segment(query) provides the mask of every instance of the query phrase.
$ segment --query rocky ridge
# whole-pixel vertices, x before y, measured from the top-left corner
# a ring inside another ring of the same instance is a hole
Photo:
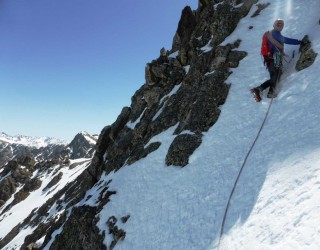
[[[56,237],[50,249],[76,249],[103,249],[102,242],[104,236],[99,233],[95,224],[99,218],[95,216],[108,201],[111,195],[116,195],[116,191],[108,190],[108,186],[101,190],[99,205],[95,207],[81,206],[72,209],[71,216],[67,216],[67,211],[84,197],[85,191],[98,182],[102,172],[108,173],[147,156],[151,152],[156,151],[162,142],[148,143],[151,138],[172,126],[177,125],[175,133],[177,136],[169,150],[166,159],[167,164],[182,167],[186,165],[191,154],[201,143],[202,133],[208,130],[218,119],[220,112],[219,106],[223,105],[226,99],[230,85],[225,81],[232,72],[231,69],[238,66],[240,60],[246,56],[246,52],[236,50],[241,41],[236,41],[223,47],[219,45],[236,27],[240,19],[247,14],[255,1],[237,1],[236,5],[230,1],[206,1],[200,0],[198,10],[193,11],[188,6],[183,9],[171,50],[161,49],[159,57],[146,65],[145,73],[146,83],[133,95],[131,107],[124,107],[116,121],[102,130],[97,142],[94,155],[91,162],[75,181],[66,185],[62,190],[58,192],[42,206],[31,213],[21,224],[14,227],[6,237],[0,240],[0,247],[4,246],[13,239],[21,227],[31,224],[36,228],[33,233],[26,237],[22,248],[42,248],[36,244],[37,240],[44,237],[42,246],[48,245],[54,231],[63,225],[64,230]],[[113,235],[114,240],[108,248],[112,248],[116,245],[117,241],[125,239],[125,232],[114,223],[110,217],[109,233]],[[59,207],[58,213],[59,217],[53,215],[44,222],[41,218],[48,216],[50,208],[56,203],[65,205]],[[60,179],[57,174],[54,179]],[[83,232],[93,232],[88,235]]]
[[[100,189],[99,200],[96,206],[81,205],[80,201],[84,198],[86,191],[95,185],[99,185],[99,179],[102,174],[106,174],[131,164],[146,156],[159,148],[161,142],[149,143],[150,139],[171,127],[176,126],[175,132],[176,136],[167,153],[166,160],[168,167],[183,167],[188,164],[189,157],[201,143],[203,134],[218,120],[220,112],[220,106],[225,103],[230,85],[227,80],[232,71],[246,55],[246,52],[237,50],[241,42],[239,39],[231,44],[219,45],[234,30],[242,17],[246,16],[257,1],[249,0],[228,1],[218,0],[199,0],[198,10],[193,11],[188,6],[183,9],[180,21],[170,50],[161,49],[159,57],[146,65],[145,72],[146,83],[132,96],[130,107],[124,107],[114,124],[104,127],[99,136],[91,162],[86,165],[83,172],[73,181],[57,192],[43,205],[35,210],[21,223],[15,226],[6,237],[0,240],[0,248],[5,246],[9,242],[18,234],[19,229],[27,225],[32,225],[34,230],[25,239],[21,249],[41,249],[51,241],[50,249],[113,249],[119,240],[125,240],[125,233],[116,222],[130,220],[130,215],[123,215],[122,219],[111,216],[106,222],[106,231],[100,233],[96,225],[99,220],[98,213],[109,200],[110,196],[116,195],[116,190],[109,190],[108,185]],[[62,177],[57,169],[65,167],[71,168],[71,164],[63,165],[59,164],[49,170],[51,166],[32,166],[34,168],[46,171],[56,171],[51,183],[46,186],[46,191],[50,191]],[[38,180],[28,180],[27,190],[34,190],[41,184]],[[113,242],[108,246],[104,246],[102,242],[106,234],[112,234]],[[6,168],[6,172],[1,172],[1,176],[17,169],[15,164],[11,162]],[[26,171],[20,174],[19,183],[24,182],[29,170],[26,166]],[[76,151],[72,150],[68,153],[84,155],[87,150]],[[257,12],[255,16],[267,6],[256,5]],[[6,177],[7,187],[13,187],[10,180]],[[50,214],[51,207],[56,207],[56,214]],[[54,232],[61,228],[58,234],[54,239]],[[41,244],[36,243],[42,238]]]
[[[19,138],[5,136],[7,137],[0,142],[0,215],[3,215],[13,207],[29,197],[31,192],[39,190],[43,183],[43,176],[47,175],[51,175],[52,179],[43,189],[44,192],[50,192],[54,186],[58,184],[62,177],[63,173],[61,170],[65,168],[71,169],[75,168],[91,159],[93,155],[96,139],[92,136],[85,132],[81,132],[68,144],[49,144],[43,147],[27,146],[18,142],[30,140],[26,145],[34,145],[31,141],[30,137],[19,136]],[[0,245],[2,247],[6,240],[1,238]],[[10,235],[14,236],[14,232]],[[3,216],[0,221],[4,218]]]

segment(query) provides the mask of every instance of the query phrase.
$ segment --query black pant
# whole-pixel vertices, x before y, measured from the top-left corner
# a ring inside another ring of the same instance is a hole
[[[270,75],[270,79],[261,84],[259,87],[263,90],[269,87],[269,91],[274,91],[278,80],[279,80],[281,73],[281,67],[275,67],[274,62],[275,61],[271,60],[267,63],[267,68],[269,72]]]

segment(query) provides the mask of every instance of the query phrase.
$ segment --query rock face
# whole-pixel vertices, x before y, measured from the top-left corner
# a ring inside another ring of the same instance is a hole
[[[93,151],[92,145],[81,143],[86,135],[80,134],[66,147],[57,149],[54,154],[48,154],[42,163],[37,156],[35,149],[23,148],[22,160],[11,159],[15,151],[0,144],[0,149],[3,153],[0,162],[4,162],[4,170],[0,172],[2,179],[0,185],[0,207],[15,193],[19,185],[26,185],[17,197],[17,202],[27,197],[28,191],[38,189],[41,179],[31,177],[35,170],[43,174],[52,174],[52,180],[43,188],[43,192],[54,192],[54,188],[65,175],[59,170],[77,168],[77,164],[71,164],[69,160],[79,157],[92,157],[91,162],[79,176],[58,192],[42,206],[34,211],[22,222],[12,229],[10,233],[0,241],[0,249],[9,242],[17,235],[20,229],[27,225],[33,225],[33,232],[26,237],[22,248],[43,247],[52,240],[51,249],[104,249],[102,242],[106,233],[113,234],[113,241],[106,249],[112,249],[119,240],[124,240],[126,233],[116,225],[121,219],[111,217],[106,222],[110,232],[98,232],[96,225],[98,218],[95,218],[102,206],[108,202],[111,195],[115,195],[115,191],[106,189],[100,190],[97,207],[79,206],[73,208],[84,196],[87,190],[97,183],[103,173],[110,173],[149,155],[160,147],[160,142],[150,143],[150,139],[175,125],[175,138],[167,153],[166,162],[167,166],[187,166],[190,156],[201,144],[202,135],[219,119],[220,106],[224,104],[230,87],[226,82],[232,68],[237,67],[241,59],[246,56],[246,52],[236,50],[242,41],[236,41],[226,45],[219,45],[236,27],[241,18],[245,16],[256,1],[248,0],[229,1],[217,0],[199,0],[199,9],[193,12],[189,6],[184,9],[170,51],[162,48],[159,57],[146,65],[145,72],[146,83],[132,95],[130,107],[124,107],[115,122],[102,130]],[[61,228],[61,234],[53,240],[53,233]],[[50,215],[50,211],[54,207],[58,215]],[[36,241],[44,238],[41,246],[37,246]],[[13,206],[9,204],[3,212]],[[122,215],[130,220],[128,215]]]
[[[91,158],[93,154],[96,139],[87,133],[85,132],[81,132],[75,136],[75,137],[69,145],[49,144],[48,146],[39,148],[26,146],[19,144],[4,142],[0,142],[0,161],[2,170],[0,173],[0,207],[15,193],[16,189],[20,184],[25,186],[19,191],[11,205],[13,205],[25,198],[30,192],[39,188],[41,184],[39,178],[31,179],[33,172],[38,169],[49,168],[55,165],[62,164],[70,159],[87,158]]]
[[[158,145],[151,146],[144,148],[152,137],[176,125],[175,135],[178,135],[186,130],[197,135],[196,138],[201,138],[201,133],[207,131],[218,119],[220,112],[219,106],[223,105],[228,94],[229,86],[225,81],[231,73],[230,69],[238,66],[240,60],[246,56],[246,52],[236,50],[241,41],[234,41],[234,43],[223,46],[218,45],[235,29],[240,19],[248,12],[254,1],[244,1],[242,6],[236,8],[228,1],[200,1],[201,8],[193,12],[189,6],[185,8],[182,13],[178,28],[173,40],[172,50],[168,51],[161,49],[159,57],[146,65],[146,83],[133,95],[131,106],[124,108],[116,123],[104,129],[97,143],[97,150],[93,160],[97,166],[103,166],[107,173],[120,168],[125,164],[130,164],[156,149]],[[188,154],[183,154],[186,159],[172,162],[168,160],[167,164],[184,166],[188,161]],[[174,159],[173,152],[178,155],[185,149],[178,146],[170,153],[169,159]],[[201,143],[195,143],[192,152]],[[205,51],[204,46],[212,48]],[[101,162],[104,157],[105,163]]]
[[[7,142],[0,142],[0,161],[2,170],[0,173],[0,207],[2,207],[9,198],[15,193],[18,186],[23,185],[23,187],[17,194],[16,192],[13,202],[6,209],[6,210],[23,200],[29,195],[29,193],[39,188],[42,182],[37,178],[31,179],[33,172],[38,169],[47,169],[55,165],[64,163],[70,159],[87,158],[91,158],[94,152],[95,138],[87,133],[83,132],[77,135],[69,145],[51,144],[45,147],[36,148],[14,143],[11,144]]]
[[[168,151],[166,158],[166,164],[169,165],[184,166],[188,164],[188,158],[201,143],[201,137],[199,136],[186,134],[182,134],[177,136],[172,143]]]
[[[307,35],[302,39],[302,42],[299,51],[301,52],[298,62],[297,60],[296,69],[298,71],[300,71],[312,65],[314,62],[317,55],[318,54],[314,52],[311,46],[311,43]]]
[[[59,250],[64,249],[107,249],[102,243],[103,238],[98,229],[92,222],[96,213],[96,208],[87,206],[85,206],[80,209],[78,208],[74,208],[73,212],[69,218],[65,225],[65,230],[61,234],[57,236],[57,240],[53,243],[50,249],[55,249]],[[78,235],[77,240],[70,240],[75,236],[73,235]]]
[[[22,201],[28,198],[31,192],[38,190],[42,185],[42,177],[46,175],[53,175],[52,179],[42,191],[48,193],[59,183],[64,173],[59,171],[64,168],[73,168],[85,162],[73,163],[69,160],[83,158],[91,158],[93,154],[95,145],[96,139],[85,132],[80,132],[69,145],[53,144],[43,147],[38,148],[33,146],[27,146],[16,143],[11,143],[7,141],[0,141],[0,210],[1,208],[0,216],[4,214]],[[95,181],[86,171],[81,179],[72,184],[68,185],[66,190],[60,192],[57,196],[48,203],[43,206],[42,211],[48,211],[50,208],[49,204],[54,204],[59,198],[65,194],[67,190],[72,190],[74,186],[76,191],[73,198],[68,197],[68,199],[80,199],[86,191]],[[14,237],[22,226],[17,225],[4,239],[0,239],[0,249]],[[25,220],[24,225],[30,223],[30,218]],[[46,229],[50,226],[45,227],[41,224],[41,229]],[[35,221],[39,220],[39,217],[34,217]],[[82,183],[80,187],[76,185]]]
[[[240,19],[247,14],[255,1],[238,1],[239,7],[235,8],[231,1],[199,1],[200,8],[196,11],[192,11],[189,6],[184,9],[173,42],[171,50],[161,49],[159,57],[146,65],[145,72],[146,83],[139,88],[132,97],[130,107],[124,107],[115,123],[105,127],[99,136],[91,163],[86,172],[88,178],[98,181],[103,172],[108,173],[115,171],[144,157],[159,148],[160,142],[149,143],[151,138],[173,126],[176,126],[175,133],[176,137],[168,151],[166,161],[167,167],[178,166],[187,166],[190,156],[201,143],[202,133],[206,131],[218,120],[220,112],[220,106],[224,104],[227,97],[230,85],[226,83],[228,76],[232,73],[231,69],[238,66],[240,60],[246,56],[246,52],[236,50],[242,41],[235,41],[231,44],[219,45],[236,27]],[[67,223],[61,237],[55,239],[54,246],[61,246],[67,235],[70,242],[76,242],[79,237],[80,231],[74,230],[78,227],[72,224],[78,221],[73,219]],[[114,241],[106,247],[112,249],[119,240],[124,240],[125,232],[112,223],[121,219],[110,218],[106,223],[109,227],[109,233],[113,235]],[[108,202],[108,197],[114,193],[102,190],[100,195],[101,199],[99,207]],[[93,224],[96,219],[94,212],[88,213],[88,207],[78,207],[76,213],[80,210],[91,218]],[[99,243],[102,239],[97,239],[97,245],[93,245],[89,240],[84,242],[83,248],[101,249]],[[88,226],[88,230],[95,230],[95,227]],[[94,239],[93,236],[88,235],[86,239]]]
[[[96,139],[92,136],[86,132],[80,132],[82,133],[78,133],[67,147],[71,152],[70,159],[86,158],[90,158],[93,156],[94,148],[94,147],[96,143]]]

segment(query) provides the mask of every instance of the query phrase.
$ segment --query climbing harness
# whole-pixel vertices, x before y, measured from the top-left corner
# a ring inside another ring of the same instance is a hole
[[[281,54],[278,52],[274,53],[273,56],[274,64],[275,68],[280,68],[282,67],[282,63]]]

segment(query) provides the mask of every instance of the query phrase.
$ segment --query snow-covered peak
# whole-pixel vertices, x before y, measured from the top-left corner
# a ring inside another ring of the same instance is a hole
[[[21,135],[11,136],[1,131],[0,136],[0,142],[5,142],[11,144],[20,144],[26,146],[39,148],[41,147],[45,147],[50,144],[61,144],[66,145],[67,141],[51,137],[37,137],[27,136]]]
[[[96,137],[91,135],[87,132],[85,131],[81,131],[79,134],[83,136],[90,144],[96,144],[97,139]]]

